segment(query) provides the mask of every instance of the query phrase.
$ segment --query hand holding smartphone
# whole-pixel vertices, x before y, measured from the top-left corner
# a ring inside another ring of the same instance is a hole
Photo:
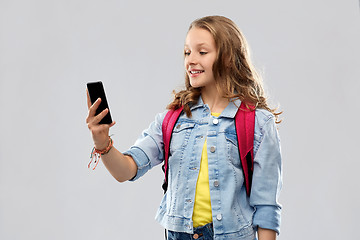
[[[101,81],[97,81],[99,82],[91,82],[87,83],[87,87],[91,102],[91,104],[95,104],[93,103],[99,98],[101,98],[101,102],[99,106],[96,111],[96,114],[94,115],[97,115],[103,111],[104,109],[108,108],[109,111],[108,112],[105,116],[99,123],[100,124],[110,124],[113,122],[111,116],[110,111],[106,97],[103,85]]]

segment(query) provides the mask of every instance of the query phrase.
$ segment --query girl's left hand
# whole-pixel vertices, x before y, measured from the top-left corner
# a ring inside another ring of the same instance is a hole
[[[87,102],[89,111],[86,120],[88,127],[91,132],[94,143],[96,149],[102,150],[106,148],[108,146],[109,142],[109,128],[113,126],[115,122],[110,123],[112,124],[99,124],[99,123],[105,116],[108,112],[108,108],[104,110],[96,116],[96,111],[99,106],[101,102],[100,98],[95,101],[93,105],[91,105],[91,101],[87,90]]]

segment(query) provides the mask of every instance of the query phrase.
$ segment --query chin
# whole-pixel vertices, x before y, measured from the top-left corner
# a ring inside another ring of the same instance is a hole
[[[190,80],[190,85],[194,88],[199,88],[203,86],[202,84],[195,80]]]

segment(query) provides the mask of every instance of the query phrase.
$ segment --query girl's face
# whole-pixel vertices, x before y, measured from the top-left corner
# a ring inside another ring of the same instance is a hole
[[[184,50],[185,57],[184,62],[186,72],[189,77],[190,82],[191,86],[196,88],[201,87],[206,87],[215,86],[215,81],[212,68],[214,63],[216,59],[217,53],[216,49],[215,42],[210,32],[204,29],[195,27],[189,30],[186,38]]]

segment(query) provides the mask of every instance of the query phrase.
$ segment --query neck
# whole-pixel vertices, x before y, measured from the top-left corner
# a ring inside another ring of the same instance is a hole
[[[204,87],[201,91],[201,96],[204,103],[208,105],[211,111],[211,112],[220,113],[226,108],[229,102],[230,101],[226,98],[222,97],[222,96],[218,91],[216,87],[212,88],[206,88]]]

